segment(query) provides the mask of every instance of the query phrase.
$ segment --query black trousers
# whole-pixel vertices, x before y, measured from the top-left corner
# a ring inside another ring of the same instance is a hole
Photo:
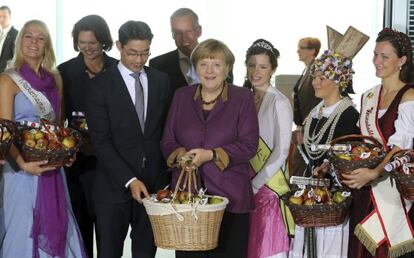
[[[249,213],[237,214],[235,213],[225,212],[223,218],[220,230],[218,247],[212,250],[206,251],[176,251],[176,258],[245,258],[247,254],[248,239],[249,225]]]
[[[148,216],[143,205],[133,200],[121,203],[95,202],[96,222],[97,242],[98,258],[120,258],[122,255],[124,243],[130,224],[131,226],[131,234],[132,258],[151,258],[155,257],[156,249],[154,242],[152,230]]]

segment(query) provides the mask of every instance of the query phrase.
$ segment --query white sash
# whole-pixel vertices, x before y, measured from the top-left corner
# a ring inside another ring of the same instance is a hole
[[[389,248],[388,257],[397,257],[414,250],[414,233],[410,222],[407,215],[407,211],[411,206],[411,202],[403,201],[397,189],[395,184],[391,184],[390,178],[371,185],[370,196],[374,206],[374,210],[362,221],[357,226],[354,233],[371,254],[375,255],[376,250],[385,240]],[[378,108],[381,89],[381,84],[364,93],[361,101],[360,128],[362,134],[371,136],[382,142],[385,147],[386,142],[382,134],[378,128]]]
[[[20,89],[22,91],[32,104],[38,111],[40,117],[47,120],[52,121],[55,119],[55,115],[52,106],[50,102],[45,95],[38,91],[34,90],[28,82],[17,73],[15,69],[9,69],[4,72],[9,75]]]

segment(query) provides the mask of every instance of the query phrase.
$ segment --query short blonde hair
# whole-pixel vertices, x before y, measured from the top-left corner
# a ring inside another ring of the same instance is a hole
[[[191,59],[192,63],[196,66],[198,62],[202,59],[208,58],[213,59],[221,57],[224,57],[225,64],[227,65],[229,71],[233,70],[234,61],[235,63],[235,58],[233,54],[229,48],[222,42],[218,40],[212,39],[207,39],[196,46],[191,55]]]

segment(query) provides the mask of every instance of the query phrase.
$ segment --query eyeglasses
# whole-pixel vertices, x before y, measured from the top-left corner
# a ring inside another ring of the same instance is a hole
[[[126,50],[125,52],[128,57],[133,58],[140,57],[144,58],[148,58],[151,54],[149,50],[142,52],[137,52],[130,50]]]

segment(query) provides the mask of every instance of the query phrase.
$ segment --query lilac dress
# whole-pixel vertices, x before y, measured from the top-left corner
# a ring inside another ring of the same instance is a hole
[[[16,164],[9,161],[3,166],[3,176],[1,180],[1,185],[3,198],[0,210],[0,237],[1,241],[0,250],[0,257],[10,258],[21,257],[56,257],[65,258],[72,257],[81,258],[86,257],[84,250],[83,245],[71,207],[63,169],[59,169],[53,172],[55,176],[50,177],[43,175],[44,178],[31,175],[19,170]],[[15,96],[14,107],[14,121],[21,121],[26,120],[31,121],[39,121],[39,115],[33,105],[21,91]],[[38,190],[38,186],[45,183],[50,187],[61,190],[55,192],[56,196],[46,196],[47,204],[38,201],[38,193],[46,193]],[[48,203],[58,203],[59,199],[58,194],[61,198],[61,208],[58,213],[52,214],[51,210],[45,209],[45,213],[39,212],[38,205],[42,204],[46,207],[50,207]],[[45,228],[55,234],[54,237],[50,237],[49,233],[45,233]],[[62,255],[50,255],[57,252]],[[53,178],[52,182],[45,178]],[[60,235],[55,232],[63,232]],[[35,234],[36,230],[41,233]],[[58,221],[63,223],[52,223]],[[36,218],[38,228],[36,228]],[[36,239],[32,236],[36,234]]]

